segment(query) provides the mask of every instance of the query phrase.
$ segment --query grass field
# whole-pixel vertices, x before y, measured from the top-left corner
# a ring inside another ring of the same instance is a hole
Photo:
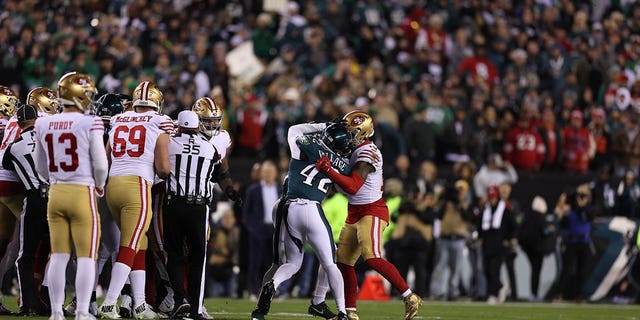
[[[510,303],[494,306],[490,306],[485,303],[467,302],[425,302],[416,319],[461,319],[522,320],[526,319],[537,320],[562,319],[591,320],[614,320],[623,319],[628,320],[635,319],[640,320],[640,306],[629,306],[598,304],[550,304]],[[249,320],[249,315],[255,304],[247,300],[225,299],[207,299],[206,303],[207,309],[218,320]],[[359,302],[359,312],[361,320],[403,320],[404,307],[401,301],[395,300],[388,302]],[[313,319],[306,312],[308,305],[308,300],[300,300],[293,299],[273,302],[271,312],[266,318],[276,320]],[[4,301],[10,308],[15,309],[15,301],[8,298]],[[0,319],[9,319],[12,317],[0,317]],[[45,318],[31,318],[35,319],[47,319]]]

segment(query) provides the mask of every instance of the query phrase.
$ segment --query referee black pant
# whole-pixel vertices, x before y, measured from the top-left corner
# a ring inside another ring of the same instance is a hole
[[[32,190],[26,191],[25,204],[21,215],[20,224],[20,246],[19,255],[16,261],[16,266],[18,270],[18,277],[21,295],[21,299],[22,305],[21,310],[25,311],[34,309],[35,292],[34,271],[34,266],[36,251],[40,245],[49,247],[49,231],[47,223],[47,198],[42,197],[40,190]]]
[[[202,280],[203,280],[207,246],[208,212],[207,204],[187,204],[185,198],[174,196],[169,203],[165,202],[163,210],[163,231],[165,243],[165,248],[168,257],[167,270],[174,293],[174,298],[176,306],[180,305],[186,296],[184,289],[184,262],[188,262],[187,288],[188,300],[191,308],[190,313],[192,317],[198,315],[203,296]],[[186,244],[186,260],[184,244]]]

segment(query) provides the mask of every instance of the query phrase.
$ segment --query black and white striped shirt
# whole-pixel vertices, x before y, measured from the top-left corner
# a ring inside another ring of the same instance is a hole
[[[214,167],[219,160],[219,154],[213,145],[199,135],[195,134],[191,135],[182,133],[171,137],[169,143],[170,175],[168,179],[167,188],[168,193],[178,196],[201,196],[206,199],[210,199],[212,192],[210,181],[211,181]]]
[[[2,166],[8,170],[15,171],[26,190],[37,190],[41,184],[46,183],[46,180],[39,175],[36,168],[35,159],[35,152],[37,141],[33,127],[32,127],[22,131],[18,139],[8,146],[4,154],[2,161]]]

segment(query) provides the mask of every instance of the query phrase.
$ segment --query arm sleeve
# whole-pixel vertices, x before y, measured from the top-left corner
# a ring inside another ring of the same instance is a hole
[[[14,165],[13,164],[11,160],[12,160],[12,158],[11,149],[12,145],[9,145],[5,151],[5,152],[2,159],[2,167],[7,170],[15,171]]]
[[[96,188],[102,189],[104,187],[108,173],[108,163],[105,149],[103,144],[102,135],[96,134],[92,134],[90,137],[90,153],[93,171],[93,175],[95,183]]]
[[[306,123],[292,126],[289,128],[287,140],[291,150],[291,155],[293,159],[300,159],[300,150],[295,140],[302,135],[321,131],[326,128],[326,123]]]
[[[48,168],[46,152],[43,148],[44,148],[44,146],[41,142],[37,143],[35,158],[36,164],[36,169],[38,173],[41,177],[47,181],[49,181],[50,178]]]

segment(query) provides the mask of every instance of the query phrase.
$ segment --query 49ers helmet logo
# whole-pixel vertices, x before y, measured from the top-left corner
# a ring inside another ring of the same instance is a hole
[[[351,122],[352,127],[353,126],[357,126],[361,125],[364,121],[365,120],[364,117],[360,116],[356,117],[354,117]]]

